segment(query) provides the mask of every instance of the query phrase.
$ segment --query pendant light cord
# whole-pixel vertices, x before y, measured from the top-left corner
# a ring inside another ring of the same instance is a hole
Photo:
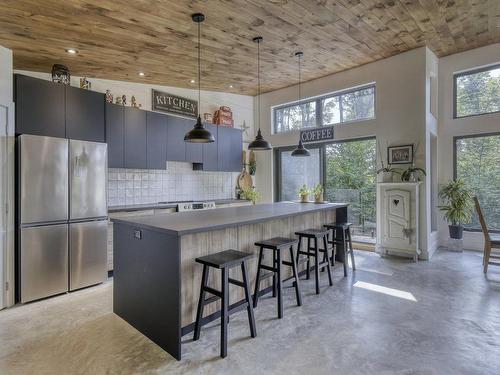
[[[199,96],[198,105],[198,117],[201,117],[201,107],[200,109],[201,103],[201,41],[200,43],[201,35],[201,22],[198,22],[198,85],[199,89],[198,98]]]
[[[259,94],[258,103],[258,116],[259,130],[260,132],[260,128],[261,106],[261,88],[260,69],[260,41],[258,41],[258,85],[258,96]]]
[[[301,110],[301,118],[302,126],[303,128],[304,116],[304,112],[303,108],[301,104],[301,61],[302,55],[299,54],[298,57],[298,76],[299,80],[298,85],[298,103]]]

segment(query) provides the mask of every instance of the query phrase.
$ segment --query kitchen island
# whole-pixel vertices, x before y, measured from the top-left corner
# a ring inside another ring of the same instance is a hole
[[[193,331],[203,267],[195,262],[195,258],[228,249],[235,249],[257,254],[256,241],[278,236],[295,237],[294,231],[310,228],[320,228],[324,224],[336,221],[345,221],[347,217],[347,205],[331,203],[320,204],[308,203],[279,202],[274,203],[171,214],[113,219],[114,226],[114,312],[125,320],[177,359],[181,359],[181,336]],[[243,305],[244,292],[241,288],[230,286],[230,304],[234,306]],[[220,303],[216,302],[206,307],[205,322],[217,319],[220,315]],[[254,285],[256,273],[256,258],[248,262],[250,285]],[[213,271],[209,280],[211,286],[220,289],[220,276]],[[236,268],[229,273],[232,278],[241,279],[240,270]],[[263,293],[268,292],[270,284],[263,283]]]

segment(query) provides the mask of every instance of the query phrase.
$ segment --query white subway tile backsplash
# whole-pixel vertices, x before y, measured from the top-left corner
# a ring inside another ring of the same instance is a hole
[[[192,171],[192,163],[174,162],[167,162],[167,170],[139,170],[110,168],[108,172],[108,206],[156,203],[162,201],[201,200],[214,199],[229,199],[234,197],[237,177],[238,173]]]

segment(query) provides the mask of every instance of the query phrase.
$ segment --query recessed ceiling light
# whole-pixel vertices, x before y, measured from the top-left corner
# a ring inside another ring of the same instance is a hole
[[[66,49],[66,52],[70,54],[77,54],[77,50],[72,48],[68,48],[70,49]]]
[[[138,76],[145,76],[145,74],[146,73],[142,72],[137,73],[140,75]]]
[[[233,88],[234,86],[233,85],[229,85],[229,88]]]
[[[195,84],[193,83],[197,82],[193,79],[191,79],[190,82],[191,84]]]

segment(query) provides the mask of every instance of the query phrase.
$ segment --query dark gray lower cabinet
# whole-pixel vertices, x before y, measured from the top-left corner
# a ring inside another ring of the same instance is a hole
[[[108,167],[113,168],[125,168],[124,159],[124,107],[116,104],[106,103],[105,111],[106,115],[106,142],[108,146]]]
[[[65,85],[57,85],[49,81],[34,78],[22,75],[15,75],[16,128],[16,134],[28,134],[64,138],[66,137],[65,122]]]
[[[166,116],[156,112],[148,112],[146,117],[147,137],[147,169],[165,169],[167,157],[167,123]]]
[[[205,171],[219,171],[218,164],[218,137],[217,130],[218,126],[207,124],[205,126],[212,134],[215,138],[215,142],[211,143],[207,143],[203,144],[203,165],[202,169]]]
[[[146,111],[129,107],[124,107],[124,164],[125,168],[138,169],[147,169],[147,143],[146,120]]]
[[[105,142],[105,99],[104,94],[88,90],[68,86],[66,89],[66,138],[98,142]]]

